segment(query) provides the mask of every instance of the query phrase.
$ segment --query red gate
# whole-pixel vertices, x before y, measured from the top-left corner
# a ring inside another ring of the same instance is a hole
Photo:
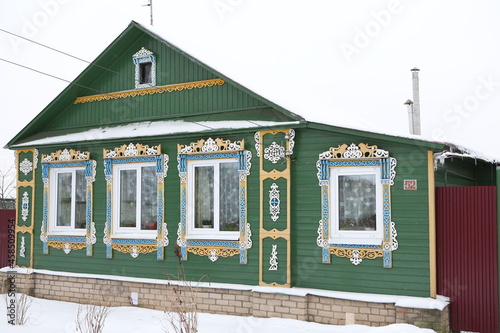
[[[8,222],[15,219],[16,210],[4,209],[5,210],[0,209],[0,268],[3,267],[8,266],[8,245],[9,235],[8,237],[9,228],[15,228],[14,222]]]
[[[499,333],[498,296],[498,245],[496,187],[492,186],[478,186],[476,187],[440,187],[436,189],[437,225],[437,264],[438,294],[450,297],[451,329],[455,331],[465,331],[485,333]]]

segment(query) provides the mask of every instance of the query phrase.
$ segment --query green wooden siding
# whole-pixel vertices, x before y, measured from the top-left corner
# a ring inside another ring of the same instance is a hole
[[[45,130],[49,131],[64,129],[124,124],[124,123],[178,118],[199,115],[225,114],[225,119],[231,119],[232,115],[227,113],[236,110],[251,110],[269,107],[242,90],[226,82],[224,85],[150,95],[134,97],[105,101],[99,101],[77,104],[70,104],[45,126]],[[135,67],[131,56],[144,46],[156,54],[157,86],[185,83],[218,78],[218,76],[204,68],[169,45],[161,42],[148,35],[144,35],[133,41],[115,62],[109,67],[110,71],[97,67],[93,69],[100,72],[94,82],[87,84],[93,89],[85,89],[81,91],[80,96],[84,96],[123,91],[135,89],[134,78]]]
[[[112,259],[105,259],[106,248],[102,240],[104,235],[104,225],[106,218],[106,183],[104,178],[102,148],[111,149],[129,141],[113,141],[104,146],[87,143],[40,148],[40,154],[47,154],[60,149],[76,147],[80,150],[90,151],[92,159],[96,160],[97,164],[96,180],[94,184],[94,201],[93,220],[96,225],[96,233],[97,241],[94,247],[94,253],[93,257],[87,257],[84,250],[74,250],[67,254],[60,250],[49,247],[50,253],[46,255],[42,254],[42,243],[40,239],[40,225],[35,226],[35,251],[34,258],[35,268],[82,273],[107,274],[160,279],[168,279],[177,273],[179,262],[174,252],[177,235],[177,228],[180,218],[180,183],[177,167],[177,144],[188,144],[201,138],[198,134],[178,139],[152,138],[137,141],[142,144],[153,145],[162,144],[162,152],[170,156],[168,175],[165,179],[165,222],[167,223],[170,243],[165,249],[165,260],[157,261],[155,253],[140,255],[134,259],[128,254],[121,253],[115,250]],[[188,279],[196,281],[202,279],[207,282],[236,283],[252,285],[258,284],[258,238],[253,236],[253,246],[248,252],[248,264],[244,265],[239,264],[239,256],[221,258],[212,263],[206,256],[202,257],[189,253],[188,260],[183,263]],[[258,215],[259,191],[258,165],[253,164],[248,181],[248,220],[252,226],[253,235],[258,235]],[[36,198],[35,221],[42,221],[42,198],[43,184],[41,180],[41,168],[37,168],[37,177],[40,181],[36,190]],[[224,139],[235,140],[246,139],[247,145],[253,152],[252,145],[253,132],[237,135],[223,135]],[[255,157],[252,162],[257,163]]]
[[[427,169],[427,150],[413,146],[359,136],[353,136],[323,131],[300,130],[296,137],[297,145],[293,155],[296,160],[292,164],[292,208],[293,279],[295,287],[316,288],[343,291],[424,296],[429,296],[429,266]],[[321,248],[316,245],[318,223],[321,218],[321,205],[320,188],[318,184],[316,164],[319,154],[334,146],[361,142],[376,145],[380,148],[389,151],[390,155],[398,160],[395,183],[391,188],[392,210],[392,219],[396,224],[398,235],[399,248],[393,252],[393,268],[383,268],[382,258],[366,259],[358,266],[353,265],[348,258],[332,257],[332,264],[322,264]],[[403,179],[418,179],[418,191],[403,191]]]
[[[436,173],[436,186],[496,186],[495,166],[491,163],[487,163],[483,161],[470,158],[455,157],[446,159],[443,165],[438,162]]]
[[[295,146],[292,165],[292,217],[292,286],[343,291],[424,296],[429,296],[429,266],[427,188],[427,150],[410,145],[364,137],[303,128],[296,130]],[[358,266],[352,265],[348,258],[332,257],[332,264],[323,264],[321,260],[321,250],[316,244],[318,223],[321,218],[320,188],[318,184],[316,164],[318,154],[342,143],[356,143],[365,142],[389,151],[391,156],[398,160],[397,175],[391,190],[392,198],[392,219],[397,225],[399,248],[393,254],[393,269],[383,268],[382,257],[372,260],[366,259]],[[177,226],[180,219],[180,182],[177,169],[177,143],[184,144],[198,140],[201,136],[195,134],[183,137],[158,137],[132,141],[150,145],[162,144],[162,152],[168,154],[170,158],[168,174],[165,180],[165,220],[168,226],[170,244],[165,248],[165,260],[158,261],[155,254],[140,255],[134,260],[130,255],[114,251],[114,259],[105,259],[105,246],[102,241],[106,208],[102,148],[111,149],[129,141],[113,140],[104,145],[86,142],[78,144],[53,146],[40,149],[40,154],[46,154],[62,148],[75,148],[91,151],[91,159],[97,160],[97,176],[94,185],[94,204],[93,219],[96,223],[97,241],[94,247],[94,256],[86,258],[84,250],[74,251],[67,255],[63,251],[51,248],[49,255],[42,255],[39,226],[35,226],[35,268],[85,273],[106,274],[167,279],[169,274],[176,274],[179,263],[174,254]],[[198,280],[207,275],[204,281],[258,285],[259,213],[259,165],[254,146],[253,131],[228,134],[214,133],[211,137],[221,137],[232,140],[245,139],[247,149],[253,152],[251,173],[248,179],[248,221],[251,225],[253,246],[248,252],[248,265],[239,265],[239,257],[219,258],[214,264],[206,257],[202,257],[189,253],[188,260],[183,263],[189,280]],[[35,221],[42,221],[42,187],[41,168],[37,168],[37,179]],[[403,179],[418,179],[418,191],[403,191]],[[278,244],[278,259],[286,254],[285,247]],[[266,271],[264,277],[273,279],[277,273]],[[270,251],[270,243],[264,245],[266,256]],[[282,212],[287,200],[282,197]],[[263,214],[268,217],[266,209]]]

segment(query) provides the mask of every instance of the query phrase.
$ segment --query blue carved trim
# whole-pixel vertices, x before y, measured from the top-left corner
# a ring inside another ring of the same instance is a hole
[[[388,250],[384,251],[383,261],[384,263],[384,268],[391,268],[392,266],[392,251],[386,251]]]
[[[182,260],[187,260],[187,247],[195,246],[200,247],[220,247],[240,250],[240,264],[247,264],[247,250],[246,245],[251,244],[251,239],[246,239],[250,233],[247,229],[247,212],[246,189],[246,181],[251,165],[250,161],[251,157],[251,151],[241,151],[220,153],[200,154],[177,154],[179,177],[181,178],[180,201],[180,219],[177,242],[180,247]],[[226,158],[236,158],[238,163],[239,185],[239,216],[240,242],[222,241],[188,240],[186,238],[188,226],[187,215],[187,184],[189,175],[187,173],[187,162],[191,160],[201,160],[224,159]]]
[[[111,241],[113,241],[113,244],[128,245],[156,245],[157,243],[157,241],[156,240],[146,239],[127,239],[115,238]]]
[[[382,248],[382,247],[378,245],[374,245],[356,244],[329,244],[333,247],[338,248],[344,248],[363,249],[372,249],[381,250]]]
[[[168,240],[163,238],[166,230],[163,229],[164,213],[164,187],[162,178],[166,177],[167,169],[166,161],[168,161],[168,155],[162,154],[157,155],[151,155],[121,158],[104,158],[104,171],[107,183],[106,208],[106,222],[104,239],[106,244],[106,258],[112,258],[112,245],[157,245],[157,260],[164,260],[164,246],[168,245]],[[143,162],[151,162],[155,163],[157,182],[157,191],[156,195],[157,203],[157,239],[129,239],[113,238],[111,233],[113,221],[112,216],[112,201],[113,185],[112,181],[113,175],[113,165],[118,164],[145,163]],[[162,238],[163,244],[158,241]]]
[[[42,178],[44,183],[42,217],[42,221],[41,238],[46,236],[47,241],[59,241],[81,243],[86,243],[86,256],[92,256],[93,244],[88,242],[88,237],[67,237],[51,236],[47,235],[49,222],[48,207],[49,209],[49,194],[50,190],[49,185],[50,168],[67,168],[84,167],[85,177],[87,183],[86,190],[86,206],[85,210],[86,218],[86,235],[90,237],[92,230],[92,218],[93,204],[92,195],[93,187],[92,183],[95,179],[95,174],[94,174],[96,162],[93,160],[87,160],[83,161],[50,163],[42,163]],[[42,240],[44,254],[48,254],[48,243]]]
[[[156,159],[157,155],[151,155],[149,156],[141,156],[126,158],[121,158],[111,159],[113,165],[114,164],[124,164],[135,163],[152,162],[156,162]]]
[[[48,236],[48,241],[51,242],[69,242],[80,243],[84,243],[86,239],[84,236]]]
[[[330,263],[331,261],[330,253],[329,252],[329,248],[327,247],[323,247],[322,250],[322,262],[325,263]]]
[[[240,252],[240,264],[247,264],[247,250],[245,249],[241,249]]]
[[[318,230],[318,244],[322,249],[323,263],[330,263],[330,249],[334,248],[353,249],[360,249],[373,250],[383,252],[384,268],[392,268],[392,249],[387,250],[388,246],[390,247],[393,241],[391,227],[391,215],[390,186],[394,183],[396,160],[391,157],[370,159],[366,160],[362,159],[338,160],[332,159],[321,159],[321,154],[317,164],[318,174],[317,174],[321,191],[322,208],[321,213],[322,218],[320,226]],[[382,189],[382,197],[376,200],[382,200],[383,240],[381,245],[343,244],[332,244],[327,241],[330,236],[330,229],[329,220],[331,207],[329,194],[330,186],[330,167],[357,167],[360,166],[379,166]],[[328,248],[323,246],[328,244]]]
[[[202,240],[187,240],[186,242],[188,246],[197,246],[216,247],[235,248],[239,248],[239,244],[238,242],[230,241],[222,241]]]
[[[343,160],[339,161],[333,160],[334,161],[330,160],[328,162],[328,166],[338,167],[351,166],[378,166],[381,164],[380,160]]]
[[[212,154],[204,154],[190,155],[186,155],[187,160],[199,160],[214,159],[233,158],[238,158],[238,153],[216,153]]]

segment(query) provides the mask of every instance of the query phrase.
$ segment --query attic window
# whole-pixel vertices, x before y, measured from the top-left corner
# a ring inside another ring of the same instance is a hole
[[[133,55],[133,61],[135,65],[135,88],[139,89],[155,87],[156,85],[156,58],[154,54],[150,51],[143,47]]]
[[[152,77],[151,73],[152,63],[150,62],[146,63],[144,63],[140,64],[140,77],[139,84],[148,84],[152,83]]]

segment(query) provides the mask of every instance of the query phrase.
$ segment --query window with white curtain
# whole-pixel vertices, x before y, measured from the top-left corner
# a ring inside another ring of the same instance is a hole
[[[380,166],[362,166],[356,167],[350,166],[348,167],[333,167],[330,169],[331,193],[330,192],[332,206],[331,215],[332,226],[331,233],[331,242],[341,244],[361,244],[380,245],[383,238],[383,225],[382,186],[380,176]]]
[[[219,239],[238,239],[239,235],[239,210],[240,206],[238,194],[239,187],[238,164],[237,159],[210,159],[206,160],[193,160],[188,162],[188,196],[187,209],[188,219],[188,238],[192,236],[199,239],[208,238],[215,236]]]
[[[76,168],[52,168],[50,171],[50,226],[49,231],[52,233],[77,234],[85,234],[86,228],[86,194],[87,188],[85,176],[85,167],[78,167]]]
[[[114,182],[113,212],[114,236],[118,236],[125,233],[128,236],[135,233],[140,234],[150,234],[155,237],[157,230],[158,210],[157,201],[157,187],[156,166],[154,162],[140,163],[118,164],[113,166]]]

